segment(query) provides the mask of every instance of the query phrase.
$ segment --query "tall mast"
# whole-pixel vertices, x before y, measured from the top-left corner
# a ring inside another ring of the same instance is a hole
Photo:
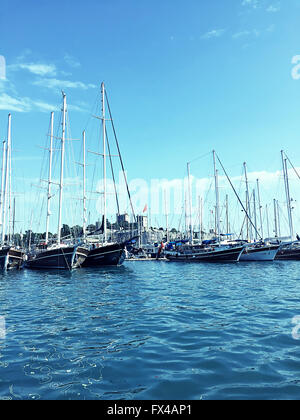
[[[202,241],[202,229],[203,231],[202,226],[202,197],[201,199],[199,195],[198,199],[199,213],[199,239],[201,243]]]
[[[7,213],[7,199],[9,184],[9,161],[11,142],[11,114],[9,114],[8,117],[8,131],[6,148],[6,152],[5,173],[5,180],[4,195],[3,216],[2,240],[2,244],[4,244],[5,238],[7,218],[8,214]]]
[[[166,189],[164,192],[165,211],[166,221],[166,232],[167,242],[169,242],[169,234],[168,217],[167,201],[166,198]]]
[[[277,199],[276,203],[277,213],[277,219],[278,235],[280,239],[281,236],[280,220],[279,207],[279,202]]]
[[[10,146],[8,155],[9,175],[9,186],[8,207],[8,239],[9,243],[11,242],[11,238],[12,220],[13,219],[12,212],[12,161],[11,156],[12,150],[11,129],[11,114],[9,117],[9,138]]]
[[[102,97],[102,117],[103,139],[103,170],[104,192],[103,198],[104,206],[104,227],[103,225],[104,231],[104,243],[108,242],[107,241],[107,225],[106,220],[107,216],[106,199],[106,131],[105,110],[105,88],[104,83],[103,81],[101,85]]]
[[[85,131],[83,131],[83,237],[85,240],[86,236],[86,230],[87,219],[86,196],[86,142]]]
[[[270,232],[269,217],[268,204],[266,204],[266,212],[267,226],[268,238],[270,238]]]
[[[229,210],[228,195],[226,195],[226,232],[228,236],[229,234]]]
[[[185,190],[184,196],[185,194],[184,205],[185,221],[185,236],[188,236],[187,218],[187,194]]]
[[[51,112],[50,125],[50,138],[49,159],[49,165],[48,180],[47,201],[47,207],[46,228],[46,234],[45,243],[48,244],[49,240],[49,225],[51,213],[50,205],[51,197],[51,193],[52,173],[52,168],[53,148],[53,136],[54,112]]]
[[[282,162],[284,179],[286,196],[286,200],[288,216],[290,235],[291,241],[292,241],[294,236],[293,227],[292,213],[291,204],[290,192],[289,187],[289,183],[287,167],[287,161],[284,157],[284,151],[281,151]]]
[[[15,198],[14,196],[13,205],[13,211],[12,226],[12,238],[14,241],[15,227]]]
[[[257,223],[256,206],[256,197],[255,190],[253,190],[253,206],[254,218],[255,234],[254,232],[255,238],[256,241],[257,239]]]
[[[29,233],[28,244],[28,248],[32,247],[31,246],[32,230],[33,213],[33,209],[31,212],[30,224]]]
[[[274,208],[274,227],[275,237],[278,237],[278,233],[277,218],[277,208],[276,199],[273,200]]]
[[[287,159],[284,160],[286,177],[287,187],[287,193],[289,201],[289,209],[290,217],[289,215],[290,226],[290,230],[291,240],[293,240],[294,236],[293,220],[292,215],[292,204],[291,206],[292,200],[290,194],[289,182],[287,164]]]
[[[245,174],[246,190],[246,205],[247,211],[249,215],[250,220],[251,218],[251,209],[250,205],[249,188],[247,172],[246,162],[244,162],[244,170]],[[252,240],[252,226],[250,222],[250,226],[249,226],[248,219],[247,217],[247,227],[248,225],[250,230],[250,240]],[[248,232],[248,227],[247,230]]]
[[[190,239],[192,245],[193,243],[193,235],[192,216],[192,200],[191,189],[190,170],[190,163],[187,163],[188,181],[188,186],[189,204],[189,223]]]
[[[3,230],[3,213],[4,195],[5,170],[6,154],[6,141],[3,141],[2,156],[2,167],[1,186],[1,193],[0,212],[0,225],[2,228]]]
[[[61,231],[62,211],[62,207],[63,187],[64,165],[65,142],[66,120],[66,96],[64,92],[62,92],[63,98],[63,106],[62,113],[63,111],[62,120],[62,127],[61,148],[61,169],[60,174],[59,195],[59,211],[58,222],[57,241],[59,245],[61,241]]]
[[[264,239],[263,229],[262,216],[262,209],[260,196],[259,179],[257,179],[257,184],[258,200],[259,211],[260,223],[260,227],[261,233],[260,231],[262,239]]]
[[[200,202],[201,218],[200,224],[201,232],[200,230],[201,234],[200,232],[201,238],[201,242],[203,238],[202,233],[204,231],[203,228],[203,212],[204,214],[203,209],[203,199],[201,196]]]
[[[246,236],[248,243],[250,239],[249,236],[249,220],[247,216],[247,215],[249,211],[248,207],[248,203],[247,190],[246,193],[246,201],[245,205],[246,209]]]
[[[139,243],[138,241],[139,245],[139,247],[140,249],[142,244],[141,231],[141,217],[139,214],[137,218],[138,220],[138,233]]]
[[[219,242],[220,240],[220,224],[219,205],[219,195],[218,176],[218,171],[216,168],[216,160],[215,151],[213,151],[213,155],[214,171],[215,185],[216,203],[216,215],[215,213],[216,221],[216,232]]]

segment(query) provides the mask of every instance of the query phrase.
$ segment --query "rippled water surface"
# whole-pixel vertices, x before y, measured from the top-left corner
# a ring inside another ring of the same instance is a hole
[[[5,321],[5,331],[0,332],[0,399],[156,399],[300,399],[300,342],[292,337],[293,318],[300,314],[300,264],[296,262],[285,262],[221,265],[199,264],[183,264],[154,262],[127,262],[121,267],[92,270],[78,270],[71,273],[24,272],[10,272],[0,275],[0,315]]]

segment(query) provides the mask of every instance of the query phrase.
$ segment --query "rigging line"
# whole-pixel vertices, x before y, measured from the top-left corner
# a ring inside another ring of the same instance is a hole
[[[207,153],[201,156],[195,158],[189,162],[187,163],[192,163],[196,161],[204,158],[210,155],[212,153],[210,152],[208,153]]]
[[[110,118],[113,130],[116,143],[118,151],[120,161],[123,173],[124,178],[126,185],[128,195],[130,202],[132,213],[134,218],[134,222],[136,222],[136,218],[134,210],[130,193],[126,175],[121,154],[117,137],[115,129],[111,111],[106,90],[105,91],[105,95],[108,107]]]
[[[75,186],[76,184],[76,180],[79,176],[79,166],[74,165],[75,159],[75,153],[73,143],[72,141],[71,144],[66,150],[66,175],[69,170],[69,177],[75,179]],[[69,194],[67,194],[71,189],[67,189],[65,196],[65,211],[69,206],[69,213],[72,217],[71,216],[72,225],[74,226],[76,221],[78,208],[78,203],[75,204],[75,210],[72,206],[72,201],[69,197]],[[69,112],[67,112],[66,118],[67,132],[68,138],[72,138],[71,127]]]
[[[240,237],[242,238],[243,230],[247,219],[247,215],[245,215],[243,219],[243,222],[240,233]],[[250,203],[253,198],[253,193],[252,193],[249,199],[249,201]]]
[[[206,204],[208,201],[208,197],[210,193],[212,188],[213,180],[211,180],[210,183],[208,190],[206,190],[206,192],[204,200],[204,204]]]
[[[240,223],[240,211],[239,204],[240,203],[236,202],[235,214],[235,218],[233,219],[237,222],[236,223]],[[238,190],[238,194],[239,196],[241,195],[241,191],[243,183],[243,175],[242,173],[240,180],[240,182]],[[239,237],[241,237],[243,228],[246,220],[246,216],[245,218],[244,216],[243,221],[241,232]],[[233,222],[233,226],[235,226],[235,222],[234,224]],[[236,229],[235,227],[233,228]],[[243,169],[242,170],[243,172]]]
[[[244,217],[240,232],[239,237],[240,238],[242,239],[243,233],[244,228],[245,224],[247,218],[245,214],[245,217]]]
[[[95,111],[100,100],[100,91],[99,94],[97,89],[97,91],[96,98],[93,105],[91,109],[92,111],[90,115],[88,117],[85,124],[84,125],[84,130],[87,131],[88,126],[90,122],[91,121],[93,120],[92,115],[98,115],[96,111],[94,113],[94,109]]]
[[[247,217],[254,229],[257,235],[262,239],[263,239],[262,237],[253,223],[239,196],[238,195],[229,177],[224,167],[217,154],[216,152],[216,154],[217,158],[227,178],[227,179],[231,186],[236,196],[244,211]]]
[[[180,233],[182,222],[182,220],[184,212],[184,208],[182,205],[182,210],[180,216],[178,226],[178,230]]]
[[[87,211],[89,212],[93,211],[91,209],[92,195],[94,190],[96,191],[97,186],[96,185],[96,178],[98,175],[98,166],[97,162],[98,156],[96,156],[94,160],[89,164],[87,164],[87,182],[90,186],[90,190],[88,191],[87,192]],[[95,128],[92,124],[89,136],[91,138],[98,138],[97,130]],[[94,136],[95,131],[97,135]],[[95,214],[98,214],[97,210]],[[89,169],[88,167],[92,168],[93,169]]]
[[[278,215],[281,216],[281,220],[282,220],[282,218],[286,225],[288,222],[288,220],[286,216],[284,211],[282,211],[281,206],[279,204],[283,204],[278,201],[278,211]]]
[[[235,233],[236,231],[235,225],[238,221],[238,217],[240,213],[239,207],[239,203],[236,203],[235,206],[232,206],[231,213],[232,216],[230,222],[230,226],[232,233]],[[240,182],[239,186],[237,190],[238,191],[238,195],[240,195],[241,187],[241,179]],[[231,195],[230,198],[231,200]],[[228,198],[229,200],[229,197]]]
[[[95,183],[96,174],[96,170],[97,166],[96,163],[97,156],[95,159],[95,163],[91,166],[93,166],[93,169],[91,181],[91,191],[89,193],[88,204],[88,210],[90,214],[91,208],[91,198]],[[102,212],[102,209],[101,210]]]
[[[46,164],[44,166],[44,162],[46,162],[46,156],[48,143],[48,139],[50,135],[50,130],[51,122],[49,121],[48,131],[47,132],[45,141],[45,145],[43,153],[42,161],[41,162],[42,164],[40,168],[40,173],[39,178],[40,180],[44,178],[44,175]]]
[[[296,169],[293,165],[289,158],[286,154],[285,151],[284,153],[286,157],[293,169],[299,179],[300,179],[300,175],[298,173]]]
[[[107,131],[105,128],[107,143],[108,148],[110,163],[111,169],[114,186],[116,202],[118,211],[118,215],[120,215],[120,211],[119,202],[118,198],[116,185],[114,171],[113,166],[111,153],[110,148],[109,140],[107,132]]]
[[[59,116],[58,118],[55,134],[56,132],[56,136],[54,138],[54,142],[53,147],[56,152],[54,153],[53,154],[52,166],[52,170],[54,176],[54,179],[57,179],[57,175],[55,175],[54,174],[56,174],[59,166],[59,153],[58,153],[61,149],[61,143],[59,139],[60,135],[60,129],[62,125],[62,112],[59,112]]]

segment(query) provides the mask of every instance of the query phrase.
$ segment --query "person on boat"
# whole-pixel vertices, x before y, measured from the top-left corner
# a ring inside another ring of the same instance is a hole
[[[300,241],[300,236],[298,234],[296,235],[297,241]]]

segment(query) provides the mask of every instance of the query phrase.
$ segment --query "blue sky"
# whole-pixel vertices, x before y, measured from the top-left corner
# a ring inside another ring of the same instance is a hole
[[[50,111],[60,106],[62,88],[67,93],[72,136],[80,139],[82,129],[91,127],[90,117],[103,80],[106,84],[129,179],[140,178],[149,181],[154,178],[176,179],[186,176],[186,163],[215,149],[232,176],[240,176],[242,163],[246,160],[250,171],[262,171],[275,172],[280,169],[280,150],[284,148],[297,167],[300,131],[300,79],[292,59],[300,54],[300,0],[188,0],[184,2],[176,0],[121,0],[51,1],[5,1],[1,3],[0,26],[0,54],[6,58],[6,80],[0,80],[0,137],[5,138],[8,111],[12,113],[16,168],[19,177],[28,180],[39,178],[42,153],[37,145],[44,146]],[[205,177],[211,174],[210,166],[195,162],[191,170],[196,177]],[[20,214],[19,219],[29,218]]]

